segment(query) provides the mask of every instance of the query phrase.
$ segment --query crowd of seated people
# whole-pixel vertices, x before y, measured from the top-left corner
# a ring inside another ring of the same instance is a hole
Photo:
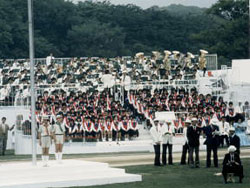
[[[36,103],[36,115],[38,126],[41,122],[44,115],[49,116],[52,125],[56,120],[56,115],[63,115],[66,129],[66,136],[67,140],[74,140],[85,139],[85,141],[97,140],[100,141],[106,140],[119,141],[119,140],[124,141],[126,138],[130,140],[139,136],[138,127],[138,123],[132,112],[124,109],[120,102],[116,100],[107,89],[101,92],[95,91],[97,90],[83,92],[79,90],[75,91],[67,92],[61,90],[55,90],[51,92],[45,91],[42,96],[38,96]]]
[[[232,102],[228,103],[224,101],[222,97],[211,96],[210,94],[205,95],[199,94],[196,88],[193,88],[189,90],[182,88],[172,88],[171,90],[163,89],[157,89],[153,90],[149,89],[133,90],[129,91],[128,96],[128,101],[130,109],[134,109],[140,118],[147,120],[149,126],[153,124],[152,122],[155,117],[155,112],[168,111],[174,111],[176,115],[176,120],[173,121],[177,132],[181,132],[186,119],[194,117],[198,119],[198,125],[201,127],[208,125],[213,118],[217,119],[219,121],[225,120],[225,121],[229,122],[230,126],[234,126],[236,127],[243,126],[242,124],[238,125],[237,123],[245,122],[245,116],[244,112],[240,110],[239,106],[235,107]]]
[[[177,51],[166,51],[162,54],[156,51],[153,51],[151,56],[144,56],[144,53],[138,53],[133,57],[100,58],[96,57],[88,58],[74,58],[58,59],[54,58],[52,54],[45,59],[39,59],[35,61],[35,82],[37,86],[48,85],[63,85],[86,86],[97,87],[105,81],[101,78],[106,74],[110,74],[112,81],[109,83],[116,84],[120,84],[125,82],[124,77],[125,75],[130,78],[128,83],[140,83],[149,81],[184,80],[196,79],[199,74],[197,74],[197,70],[206,70],[206,60],[205,56],[208,52],[201,50],[200,52],[200,56],[195,56],[191,53],[184,54]],[[27,87],[30,81],[30,75],[29,60],[0,60],[0,102],[15,100],[8,97],[16,98],[17,94],[26,97],[30,94]]]

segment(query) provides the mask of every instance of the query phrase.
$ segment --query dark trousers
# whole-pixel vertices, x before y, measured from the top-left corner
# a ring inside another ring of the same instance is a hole
[[[160,144],[156,145],[154,145],[155,158],[154,163],[155,166],[159,166],[160,164]]]
[[[222,135],[219,137],[220,141],[220,146],[224,147],[224,140],[226,140],[227,147],[229,147],[229,139],[227,135]]]
[[[218,167],[218,159],[217,150],[217,146],[209,145],[207,145],[207,158],[206,163],[207,167],[210,167],[211,165],[211,152],[213,151],[214,166],[217,167]]]
[[[190,165],[197,167],[199,167],[199,146],[189,146],[189,159]],[[193,158],[193,154],[195,151],[195,164]]]
[[[225,182],[227,182],[227,174],[229,173],[233,173],[235,177],[236,176],[239,176],[240,183],[244,176],[243,173],[243,166],[241,165],[224,165],[223,168],[222,172]]]
[[[1,136],[0,139],[0,151],[2,155],[6,155],[5,154],[7,143],[7,137],[3,136]]]
[[[172,146],[174,145],[170,144],[163,144],[162,147],[163,145],[162,157],[162,161],[163,165],[166,165],[167,161],[166,163],[167,159],[166,161],[167,157],[166,156],[167,154],[167,149],[168,151],[168,164],[171,164],[169,165],[173,164],[172,153]]]
[[[183,144],[182,153],[181,160],[181,164],[186,164],[186,156],[189,150],[189,147],[187,143],[186,142],[184,146]],[[189,159],[188,162],[189,164]]]

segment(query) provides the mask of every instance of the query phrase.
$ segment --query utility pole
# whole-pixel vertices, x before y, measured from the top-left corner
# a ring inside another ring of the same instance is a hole
[[[36,148],[36,129],[35,110],[35,90],[34,71],[34,38],[33,19],[33,0],[28,0],[28,16],[29,34],[29,49],[30,67],[30,79],[31,103],[31,120],[32,138],[32,164],[35,165],[36,165],[37,161],[36,154],[37,153]]]

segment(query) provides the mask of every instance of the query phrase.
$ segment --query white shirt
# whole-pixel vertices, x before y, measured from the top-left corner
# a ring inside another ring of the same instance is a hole
[[[53,126],[53,130],[54,134],[58,135],[56,134],[60,135],[58,134],[64,134],[66,130],[65,128],[65,124],[64,123],[58,124],[60,123],[55,123]]]
[[[230,126],[228,122],[224,122],[224,128],[223,126],[223,122],[221,122],[223,121],[219,122],[219,126],[218,124],[220,135],[229,135],[229,130]]]
[[[170,125],[164,124],[162,128],[162,140],[163,144],[173,144],[173,136],[175,132],[175,128],[173,124]]]
[[[160,126],[158,125],[157,129],[156,130],[156,126],[153,125],[150,130],[150,134],[151,134],[153,140],[153,144],[156,145],[156,143],[163,141],[162,140],[162,135]]]
[[[104,84],[104,88],[108,88],[106,87],[111,88],[114,84],[114,79],[112,75],[110,74],[104,74],[101,79],[101,80]]]
[[[51,63],[51,62],[54,58],[54,57],[50,55],[51,56],[47,56],[46,59],[46,63],[48,67]]]
[[[41,133],[41,136],[50,136],[51,135],[51,131],[52,133],[53,131],[52,127],[49,123],[48,128],[48,134],[46,128],[44,125],[40,125],[38,132]]]

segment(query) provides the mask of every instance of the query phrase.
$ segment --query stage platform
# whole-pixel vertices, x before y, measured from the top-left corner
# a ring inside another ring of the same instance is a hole
[[[0,166],[0,188],[33,188],[62,187],[85,186],[99,185],[130,182],[142,181],[142,175],[127,174],[124,169],[114,168],[110,168],[107,163],[91,162],[80,160],[63,160],[63,164],[59,164],[54,160],[49,161],[49,162],[49,167],[42,167],[42,163],[40,160],[37,165],[38,166],[34,166],[29,162],[2,163]]]

